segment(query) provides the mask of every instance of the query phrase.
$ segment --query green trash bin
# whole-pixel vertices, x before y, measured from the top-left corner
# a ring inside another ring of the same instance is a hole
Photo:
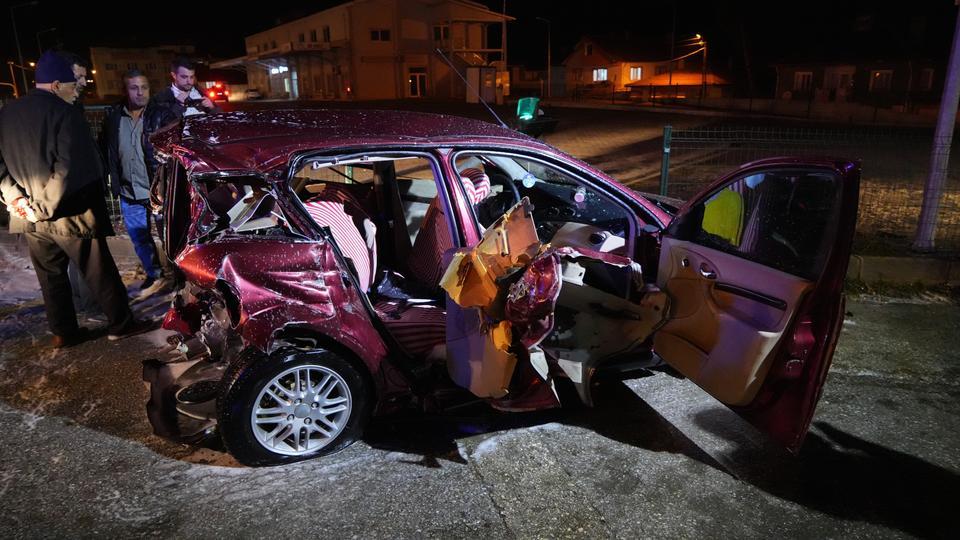
[[[535,97],[526,97],[518,100],[516,113],[518,121],[527,122],[536,118],[537,114],[537,110],[539,102],[539,98]]]

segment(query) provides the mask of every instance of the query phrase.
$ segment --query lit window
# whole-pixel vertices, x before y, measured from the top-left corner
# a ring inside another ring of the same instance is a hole
[[[642,79],[642,67],[637,66],[635,67],[631,67],[629,77],[630,75],[630,80],[638,80]]]
[[[597,68],[593,70],[593,81],[595,82],[606,81],[608,76],[608,72],[607,68]]]
[[[807,92],[811,90],[812,86],[812,72],[806,71],[802,72],[795,72],[793,90],[800,92]]]
[[[870,72],[869,92],[883,92],[891,90],[892,76],[892,70],[875,70]]]

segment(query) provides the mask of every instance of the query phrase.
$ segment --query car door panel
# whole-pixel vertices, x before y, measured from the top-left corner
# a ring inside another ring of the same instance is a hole
[[[691,243],[664,238],[663,249],[670,256],[663,259],[660,274],[671,276],[662,286],[672,299],[671,319],[654,335],[654,348],[663,358],[678,359],[674,367],[726,405],[745,405],[752,401],[772,361],[774,350],[788,325],[790,316],[811,286],[809,281],[727,254]],[[779,309],[758,300],[718,288],[721,284],[785,302],[787,308]],[[715,269],[715,278],[703,276],[702,268]]]
[[[856,221],[860,172],[860,163],[822,159],[776,158],[753,163],[718,181],[683,206],[662,237],[657,283],[671,298],[669,319],[654,337],[654,350],[682,374],[790,450],[799,449],[822,391],[842,320],[843,287]]]

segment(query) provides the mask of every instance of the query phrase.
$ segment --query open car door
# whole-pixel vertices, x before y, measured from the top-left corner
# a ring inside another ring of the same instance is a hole
[[[779,443],[796,452],[802,443],[821,393],[843,319],[844,307],[843,287],[856,221],[860,169],[859,162],[778,158],[753,163],[720,180],[682,207],[663,235],[657,282],[671,299],[668,321],[654,335],[654,350],[674,368]]]

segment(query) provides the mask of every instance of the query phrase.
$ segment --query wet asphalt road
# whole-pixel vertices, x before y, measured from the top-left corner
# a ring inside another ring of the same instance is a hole
[[[689,382],[661,374],[607,385],[598,408],[521,415],[499,414],[478,407],[447,416],[407,413],[377,421],[365,440],[336,455],[288,467],[245,469],[220,452],[169,443],[152,435],[143,410],[148,395],[141,381],[140,361],[155,355],[162,336],[156,333],[111,344],[102,339],[62,352],[43,351],[43,311],[35,305],[6,306],[0,321],[0,505],[0,537],[156,536],[189,537],[428,537],[543,538],[650,537],[956,537],[955,501],[960,500],[960,307],[947,303],[897,303],[853,300],[814,427],[799,457],[787,456]],[[164,308],[159,300],[140,309],[157,313]]]

